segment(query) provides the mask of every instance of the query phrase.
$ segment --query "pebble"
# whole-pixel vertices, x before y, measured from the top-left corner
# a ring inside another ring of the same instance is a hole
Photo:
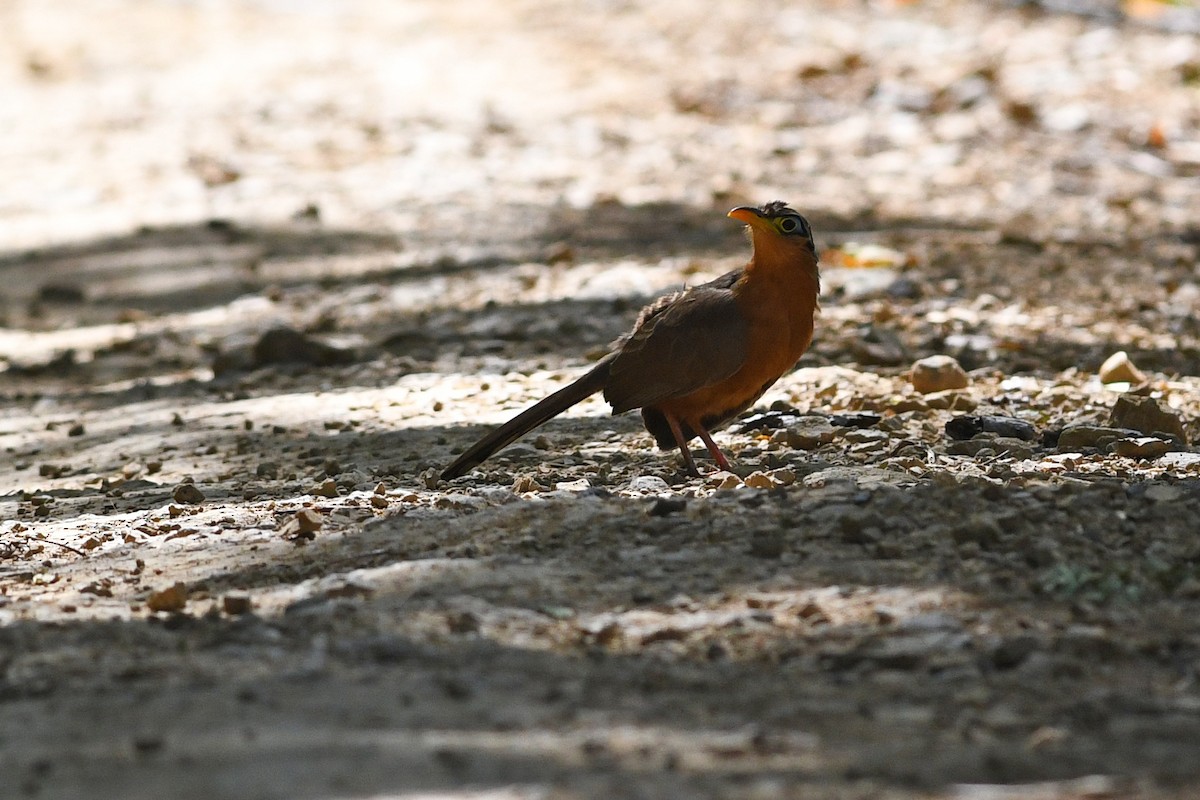
[[[885,431],[872,429],[857,429],[847,432],[843,437],[846,442],[854,444],[867,443],[885,443],[889,440],[889,436]]]
[[[196,505],[201,503],[205,500],[205,496],[199,488],[192,483],[183,483],[176,486],[172,492],[172,497],[174,501],[183,505]]]
[[[1159,458],[1171,450],[1172,445],[1169,440],[1153,437],[1129,437],[1120,439],[1113,443],[1113,452],[1117,455],[1130,458],[1145,460],[1151,460]]]
[[[303,333],[287,327],[277,327],[263,333],[253,347],[252,355],[254,366],[282,363],[298,363],[319,366],[327,366],[351,363],[355,357],[354,351],[329,345]]]
[[[537,482],[534,478],[528,475],[520,475],[514,482],[512,489],[513,493],[521,494],[541,491],[542,487]]]
[[[526,442],[519,442],[506,447],[502,452],[503,458],[520,460],[525,459],[540,459],[542,456],[538,448],[534,444]]]
[[[1137,385],[1146,381],[1146,375],[1135,366],[1126,352],[1122,350],[1114,353],[1106,359],[1099,369],[1099,377],[1102,383],[1107,384],[1126,382]]]
[[[153,593],[146,599],[146,605],[149,610],[156,612],[173,612],[180,611],[185,607],[188,596],[187,585],[181,582],[177,582],[168,588]]]
[[[809,474],[804,477],[802,483],[806,488],[815,489],[833,485],[842,484],[849,488],[857,487],[859,478],[863,473],[862,467],[853,467],[833,466]]]
[[[950,437],[957,440],[969,439],[980,433],[992,433],[1002,437],[1014,438],[1026,441],[1032,441],[1037,438],[1037,428],[1030,423],[1016,418],[997,415],[984,415],[978,416],[962,415],[953,418],[945,424],[945,431]]]
[[[976,456],[984,450],[990,450],[994,453],[1001,453],[1017,459],[1027,459],[1033,457],[1034,447],[1023,440],[1012,437],[996,436],[992,434],[981,434],[981,436],[973,439],[953,442],[946,447],[946,453],[950,455],[961,455]]]
[[[325,521],[325,517],[315,509],[301,509],[280,525],[280,534],[286,539],[302,542],[312,539]]]
[[[954,358],[944,355],[934,355],[916,361],[912,366],[910,372],[910,380],[914,388],[923,395],[948,390],[966,388],[971,381],[961,366]]]
[[[954,410],[968,412],[974,410],[978,404],[976,400],[956,390],[946,390],[938,392],[933,392],[927,395],[923,399],[928,408],[938,410]]]
[[[810,450],[832,441],[836,433],[835,428],[827,418],[816,416],[806,416],[799,418],[785,429],[772,436],[772,441],[780,440],[788,446],[795,449]]]
[[[1105,448],[1119,439],[1128,437],[1138,432],[1123,428],[1118,428],[1086,424],[1076,424],[1064,428],[1058,436],[1057,449],[1061,452],[1077,452],[1085,448]]]
[[[785,467],[769,471],[768,475],[775,484],[781,486],[789,486],[795,483],[797,479],[795,471],[790,468]]]
[[[1111,412],[1109,424],[1115,427],[1129,428],[1148,436],[1163,433],[1186,444],[1188,440],[1181,416],[1172,410],[1164,409],[1156,398],[1125,394],[1118,397]]]
[[[685,510],[687,505],[686,499],[677,497],[657,497],[648,511],[649,516],[668,516]]]
[[[897,396],[888,401],[888,409],[897,414],[901,414],[915,412],[927,412],[933,407],[923,399],[916,396]],[[937,393],[938,396],[945,393]]]
[[[483,498],[472,494],[460,493],[452,493],[437,498],[433,503],[434,507],[441,509],[478,509],[486,507],[489,504]],[[535,482],[533,485],[538,487],[539,491],[541,487]]]
[[[733,430],[740,433],[781,430],[798,419],[803,418],[794,410],[784,404],[784,407],[777,409],[773,408],[766,412],[748,415],[735,425]]]
[[[727,490],[736,488],[743,485],[742,479],[736,475],[732,473],[724,471],[719,471],[709,476],[705,483],[718,490]]]
[[[879,424],[883,418],[880,414],[869,412],[851,412],[849,413],[834,414],[829,417],[829,423],[835,427],[846,428],[868,428]]]
[[[252,609],[252,605],[251,598],[245,594],[238,593],[225,595],[222,599],[222,608],[225,614],[235,616],[239,616],[249,613]]]
[[[868,441],[855,444],[850,447],[848,452],[851,456],[866,457],[883,452],[888,448],[889,441],[885,439],[884,440]]]
[[[317,496],[328,498],[335,498],[339,496],[339,490],[336,481],[331,478],[329,478],[310,490],[310,494]]]
[[[744,479],[744,483],[747,487],[759,489],[769,489],[774,488],[775,484],[771,477],[761,471],[754,471]]]
[[[946,433],[950,438],[961,441],[968,440],[978,434],[983,432],[982,418],[965,415],[959,415],[946,422],[944,429]]]
[[[665,480],[657,476],[644,475],[635,477],[630,481],[629,490],[647,494],[665,492],[669,490],[669,486]]]
[[[419,475],[419,481],[428,489],[436,489],[441,480],[440,475],[440,471],[436,468],[431,468],[424,469]]]
[[[992,415],[984,415],[979,418],[984,432],[994,433],[1001,437],[1013,438],[1025,441],[1035,441],[1038,437],[1037,427],[1027,421],[1011,417]]]
[[[319,511],[309,508],[305,508],[296,513],[285,525],[289,524],[294,525],[296,532],[301,533],[314,533],[320,530],[324,521],[324,517]]]

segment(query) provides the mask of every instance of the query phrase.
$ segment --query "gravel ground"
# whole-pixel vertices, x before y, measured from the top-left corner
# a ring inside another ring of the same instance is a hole
[[[659,2],[164,2],[0,1],[0,131],[0,271],[0,775],[0,796],[71,798],[873,798],[877,800],[1191,799],[1200,787],[1200,351],[1200,11],[1185,4],[891,2],[733,3]],[[736,471],[688,479],[676,454],[659,451],[634,414],[614,417],[593,397],[455,482],[436,473],[486,430],[582,373],[659,293],[720,274],[745,260],[747,246],[725,210],[779,197],[810,216],[823,257],[823,306],[812,351],[745,416],[717,435]]]

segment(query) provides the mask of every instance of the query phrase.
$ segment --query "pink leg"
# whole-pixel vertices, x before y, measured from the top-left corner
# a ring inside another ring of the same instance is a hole
[[[725,456],[713,440],[708,432],[701,427],[698,434],[721,470],[732,472],[731,466]]]
[[[686,466],[687,473],[693,477],[701,477],[683,435],[678,420],[671,414],[663,412],[683,456]]]

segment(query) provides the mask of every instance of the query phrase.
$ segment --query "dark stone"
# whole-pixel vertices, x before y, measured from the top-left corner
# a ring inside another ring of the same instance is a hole
[[[172,499],[176,502],[185,505],[196,505],[201,503],[206,499],[201,490],[192,483],[182,483],[175,487],[172,493]]]
[[[1030,423],[1013,417],[994,415],[960,415],[947,422],[945,428],[947,434],[952,438],[958,440],[967,440],[980,433],[992,433],[1003,437],[1019,439],[1025,441],[1032,441],[1037,438],[1037,428]]]
[[[750,415],[742,419],[734,432],[742,432],[766,430],[773,430],[787,427],[801,415],[793,409],[785,410],[774,410]]]
[[[1000,670],[1007,670],[1015,668],[1025,661],[1031,654],[1037,650],[1039,644],[1037,638],[1031,635],[1024,634],[1003,640],[991,653],[991,662],[994,667]]]
[[[685,498],[671,497],[657,497],[648,512],[650,516],[667,516],[685,510],[687,503]]]
[[[316,366],[327,366],[350,363],[355,359],[352,351],[332,346],[293,329],[279,326],[265,332],[253,347],[253,360],[256,366],[281,363],[298,363]]]
[[[1156,398],[1125,394],[1117,398],[1111,412],[1109,423],[1112,427],[1131,429],[1145,435],[1164,434],[1185,444],[1189,441],[1180,415],[1173,411],[1162,407]]]
[[[882,416],[878,414],[867,412],[852,412],[854,413],[834,414],[829,417],[830,423],[837,427],[843,427],[861,429],[873,427],[882,420]]]
[[[953,418],[945,424],[945,432],[953,439],[961,441],[970,439],[983,431],[982,420],[978,417],[967,415],[961,415]]]

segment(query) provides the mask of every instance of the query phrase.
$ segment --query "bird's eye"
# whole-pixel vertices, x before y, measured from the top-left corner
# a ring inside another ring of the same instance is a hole
[[[799,225],[798,221],[794,218],[788,217],[782,220],[779,224],[781,230],[785,233],[792,233],[796,231]]]

